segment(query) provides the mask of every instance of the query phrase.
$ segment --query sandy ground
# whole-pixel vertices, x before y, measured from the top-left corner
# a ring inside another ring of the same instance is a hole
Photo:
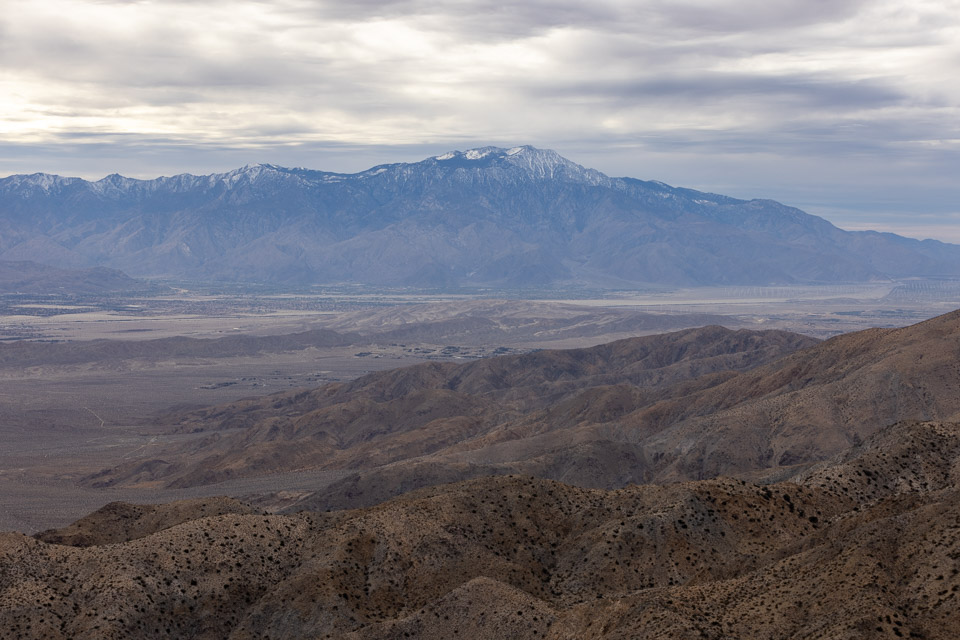
[[[74,483],[77,478],[134,457],[149,456],[152,449],[173,439],[197,436],[172,436],[153,424],[153,416],[174,406],[195,408],[293,388],[315,387],[328,382],[354,378],[373,370],[391,368],[422,361],[411,357],[356,358],[355,348],[315,349],[260,358],[240,358],[150,363],[128,361],[112,366],[35,367],[27,371],[0,370],[0,508],[0,530],[31,532],[67,524],[110,501],[159,502],[188,497],[215,495],[239,496],[269,491],[318,489],[334,477],[317,473],[241,481],[177,492],[150,490],[136,491],[83,489]]]

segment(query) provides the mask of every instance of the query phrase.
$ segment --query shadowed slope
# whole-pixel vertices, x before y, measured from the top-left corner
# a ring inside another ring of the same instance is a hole
[[[162,291],[165,287],[133,279],[121,271],[100,267],[81,269],[61,269],[30,261],[0,260],[0,294],[63,295],[69,296],[82,295],[104,295],[135,292]],[[37,256],[41,258],[45,255],[41,251]]]
[[[201,499],[187,500],[161,505],[138,505],[121,502],[113,502],[64,528],[37,533],[34,537],[47,543],[83,547],[95,546],[135,540],[192,520],[231,513],[240,514],[255,513],[252,508],[231,498],[215,497]]]

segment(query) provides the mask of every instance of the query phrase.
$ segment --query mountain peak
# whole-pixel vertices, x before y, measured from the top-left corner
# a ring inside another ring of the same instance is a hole
[[[242,184],[250,185],[281,176],[294,173],[292,170],[272,164],[264,163],[254,163],[223,173],[200,177],[205,178],[208,184],[222,184],[232,188]]]
[[[9,189],[21,189],[27,191],[31,190],[38,193],[49,194],[65,186],[78,182],[82,182],[81,178],[71,178],[53,174],[37,172],[32,174],[18,174],[12,175],[4,179],[5,186]]]
[[[265,173],[279,170],[280,168],[275,165],[262,163],[253,163],[251,164],[247,164],[240,168],[228,172],[222,175],[228,177],[245,176],[253,178]]]
[[[449,165],[464,169],[477,169],[491,167],[519,169],[529,177],[540,180],[549,179],[559,179],[596,185],[609,183],[611,179],[596,170],[588,169],[565,158],[554,150],[537,148],[531,145],[522,145],[509,148],[486,146],[463,151],[455,150],[425,160],[442,165]]]
[[[516,161],[522,159],[537,158],[541,160],[548,160],[555,164],[575,164],[559,155],[556,151],[545,149],[539,149],[531,145],[522,145],[509,148],[504,148],[493,146],[487,146],[474,148],[463,151],[455,150],[427,159],[442,162],[456,160],[465,160],[478,161],[483,159]]]

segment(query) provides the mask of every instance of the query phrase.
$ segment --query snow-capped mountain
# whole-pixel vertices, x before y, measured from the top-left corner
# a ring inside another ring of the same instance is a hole
[[[859,281],[891,277],[960,275],[960,246],[872,232],[846,232],[822,219],[770,200],[742,200],[628,178],[614,178],[581,166],[549,150],[523,146],[507,149],[492,147],[450,152],[418,162],[381,165],[353,175],[259,164],[208,176],[179,175],[142,181],[113,174],[95,182],[44,174],[20,175],[0,179],[0,260],[34,260],[62,267],[107,266],[135,275],[199,278],[215,280],[308,283],[354,282],[383,285],[442,286],[522,286],[552,284],[615,286],[648,283],[684,285]]]

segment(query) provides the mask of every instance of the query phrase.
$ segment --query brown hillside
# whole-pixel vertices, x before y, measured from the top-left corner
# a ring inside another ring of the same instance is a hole
[[[48,543],[81,547],[96,546],[138,539],[177,525],[204,517],[228,514],[251,514],[255,512],[252,508],[231,498],[216,497],[211,498],[187,500],[161,505],[139,505],[120,502],[110,503],[93,513],[62,529],[49,530],[38,533],[34,537]]]
[[[433,483],[491,474],[529,474],[589,487],[611,488],[628,484],[763,473],[779,478],[835,455],[886,426],[902,420],[960,420],[960,311],[902,329],[862,331],[817,344],[794,334],[729,330],[713,327],[620,341],[587,349],[550,351],[476,361],[466,365],[432,363],[373,374],[349,383],[251,400],[185,415],[179,422],[183,430],[209,430],[212,435],[150,461],[136,461],[88,479],[94,485],[157,483],[183,487],[237,477],[308,468],[351,470],[356,473],[304,499],[313,509],[367,506],[397,493]]]
[[[798,476],[796,481],[762,485],[719,479],[662,486],[633,486],[614,491],[583,489],[533,477],[488,477],[416,491],[371,508],[327,514],[261,515],[227,514],[188,521],[132,541],[78,548],[50,544],[17,534],[0,535],[0,638],[351,638],[355,640],[407,638],[676,638],[749,639],[956,638],[959,632],[960,487],[955,483],[960,447],[960,424],[906,423],[892,426],[835,461]],[[867,495],[866,476],[890,488]]]
[[[589,420],[611,420],[667,397],[681,396],[719,384],[739,370],[745,370],[815,343],[812,339],[781,331],[733,331],[718,326],[629,339],[585,349],[550,351],[485,359],[466,364],[430,363],[370,375],[348,383],[254,399],[188,414],[179,419],[180,430],[213,432],[241,428],[238,434],[215,433],[186,449],[168,450],[158,460],[133,462],[88,479],[95,486],[162,480],[175,486],[202,484],[238,476],[306,468],[366,470],[427,455],[454,455],[464,447],[473,448],[557,429],[543,422],[553,408],[594,398],[596,406],[587,401],[577,426],[594,424]],[[585,430],[582,436],[567,429],[557,436],[512,449],[532,458],[597,438]],[[635,474],[616,479],[598,478],[594,486],[610,486],[615,482],[644,480],[645,469],[638,467]]]
[[[960,420],[960,311],[902,329],[865,331],[841,336],[739,374],[715,374],[684,380],[648,395],[645,388],[633,384],[591,387],[442,450],[428,457],[385,467],[333,484],[308,500],[313,507],[370,504],[373,497],[382,498],[377,486],[391,486],[391,477],[407,481],[420,469],[428,469],[424,483],[434,476],[447,477],[466,464],[472,475],[480,475],[477,466],[487,467],[489,473],[527,473],[587,486],[612,487],[632,482],[655,482],[763,472],[772,477],[790,475],[792,469],[830,458],[885,426],[903,420]]]
[[[903,329],[873,329],[840,336],[766,366],[760,367],[685,399],[682,403],[667,400],[623,419],[625,429],[661,428],[656,437],[646,441],[647,448],[674,460],[659,474],[663,479],[708,476],[748,469],[760,469],[826,459],[887,425],[904,420],[960,420],[960,312],[953,312]]]

